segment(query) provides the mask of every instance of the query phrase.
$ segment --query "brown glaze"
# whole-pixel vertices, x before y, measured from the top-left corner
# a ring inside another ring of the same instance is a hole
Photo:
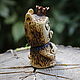
[[[31,64],[33,67],[40,68],[44,68],[52,66],[54,66],[56,62],[55,61],[55,54],[57,49],[55,45],[56,44],[54,44],[51,42],[49,42],[52,37],[53,31],[50,30],[49,21],[48,17],[43,15],[41,16],[37,15],[41,13],[42,13],[42,14],[46,12],[44,10],[42,6],[40,9],[42,12],[39,13],[39,9],[37,13],[38,14],[34,14],[34,10],[33,9],[29,9],[25,16],[25,21],[24,23],[25,27],[24,25],[25,29],[25,34],[28,40],[28,44],[29,43],[31,47],[30,52],[30,56]],[[47,9],[46,7],[45,10]]]

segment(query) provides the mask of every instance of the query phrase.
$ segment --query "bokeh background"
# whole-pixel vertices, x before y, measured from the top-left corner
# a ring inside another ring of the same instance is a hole
[[[80,0],[0,0],[0,53],[4,52],[9,49],[13,49],[24,46],[28,43],[27,42],[26,38],[24,34],[25,34],[24,29],[24,17],[28,9],[31,8],[35,9],[35,6],[38,5],[45,6],[49,6],[50,8],[51,9],[47,12],[47,16],[51,19],[50,20],[51,29],[54,31],[53,38],[50,40],[56,44],[65,45],[65,46],[69,45],[77,47],[77,46],[80,47]]]

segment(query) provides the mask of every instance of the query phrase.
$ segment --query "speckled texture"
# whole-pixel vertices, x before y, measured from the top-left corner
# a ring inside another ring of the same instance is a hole
[[[53,33],[54,32],[50,30],[49,19],[48,17],[43,15],[44,16],[38,16],[36,13],[35,15],[33,9],[29,9],[25,16],[25,23],[24,21],[25,27],[25,34],[28,40],[28,44],[29,43],[31,47],[30,56],[31,63],[33,67],[42,68],[50,67],[51,66],[55,65],[56,61],[55,63],[55,54],[52,53],[56,53],[57,47],[56,48],[55,44],[51,43],[50,40],[52,37]],[[50,42],[50,44],[42,49],[38,50],[35,49],[38,47],[40,47],[44,45],[44,46],[49,43]],[[54,50],[53,51],[53,52],[50,51]]]
[[[48,67],[52,66],[56,64],[55,57],[55,55],[56,51],[55,52],[53,48],[53,43],[49,42],[51,43],[41,49],[37,49],[33,48],[30,49],[30,53],[31,57],[30,55],[31,61],[31,63],[33,67],[42,68]],[[55,50],[56,50],[56,47],[54,45]],[[52,47],[51,48],[51,46],[52,46]]]
[[[49,34],[50,30],[50,26],[48,26],[48,17],[44,16],[37,16],[36,14],[32,15],[28,14],[26,15],[27,19],[29,17],[33,19],[29,21],[25,21],[25,29],[26,35],[28,39],[29,44],[33,47],[40,46],[44,44],[45,44],[50,41]],[[45,27],[46,25],[47,23],[47,27]],[[29,15],[29,16],[28,17],[28,15]],[[36,45],[36,43],[37,43],[37,44]]]

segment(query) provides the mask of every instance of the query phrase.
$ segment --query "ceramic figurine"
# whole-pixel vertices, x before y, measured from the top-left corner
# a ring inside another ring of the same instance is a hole
[[[30,51],[30,57],[29,57],[31,61],[31,65],[34,67],[39,68],[44,68],[48,67],[53,66],[56,64],[55,56],[57,49],[57,48],[54,43],[50,42],[51,37],[52,39],[53,31],[50,30],[50,26],[49,19],[46,15],[46,13],[49,8],[49,7],[36,6],[37,11],[36,14],[35,14],[33,9],[29,9],[25,16],[25,21],[24,23],[25,27],[24,25],[25,30],[25,34],[28,40],[29,45],[31,46]]]

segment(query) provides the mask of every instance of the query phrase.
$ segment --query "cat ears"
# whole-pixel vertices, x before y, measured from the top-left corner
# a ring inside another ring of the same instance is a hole
[[[49,10],[49,7],[45,7],[36,5],[37,15],[46,15],[47,10]]]

